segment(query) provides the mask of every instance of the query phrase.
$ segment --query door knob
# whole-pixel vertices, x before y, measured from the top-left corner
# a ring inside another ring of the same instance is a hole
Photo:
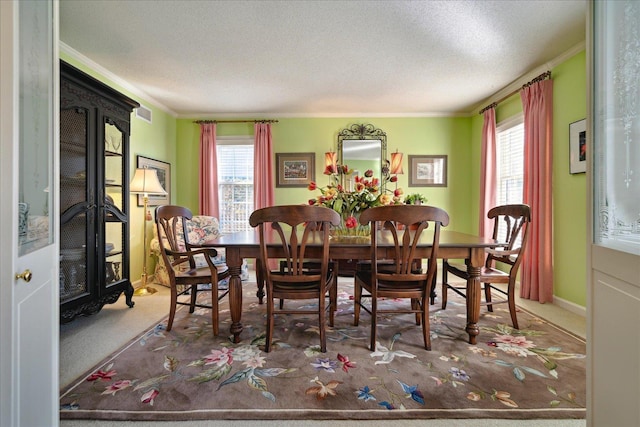
[[[15,277],[17,279],[22,279],[26,282],[30,282],[32,275],[31,271],[28,269],[26,269],[23,273],[19,274],[16,274]]]

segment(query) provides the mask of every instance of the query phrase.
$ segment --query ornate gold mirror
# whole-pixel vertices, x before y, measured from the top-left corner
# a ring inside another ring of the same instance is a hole
[[[387,146],[386,133],[382,130],[370,124],[354,124],[338,132],[338,141],[337,148],[339,157],[338,161],[340,165],[347,165],[349,169],[353,169],[353,175],[363,175],[366,170],[371,169],[376,177],[380,178],[381,182],[386,181],[382,178],[389,174],[389,163],[387,159]],[[348,177],[347,182],[351,181],[354,176]]]

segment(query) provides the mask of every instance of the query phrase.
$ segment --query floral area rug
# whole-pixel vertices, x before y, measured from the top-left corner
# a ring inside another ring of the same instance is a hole
[[[241,344],[232,344],[224,332],[216,338],[212,335],[209,310],[201,309],[190,315],[185,309],[178,311],[172,331],[166,332],[166,319],[109,357],[60,393],[60,419],[165,420],[231,419],[369,419],[452,418],[555,419],[586,417],[585,341],[521,309],[517,312],[521,330],[512,330],[506,305],[498,305],[491,314],[483,306],[479,323],[481,330],[477,345],[467,344],[465,300],[451,293],[446,311],[431,305],[432,352],[423,349],[420,329],[412,315],[387,316],[379,320],[377,349],[372,353],[368,348],[370,328],[369,315],[362,311],[359,327],[353,326],[352,279],[340,279],[339,308],[333,328],[328,329],[327,353],[319,353],[319,338],[316,318],[306,315],[279,315],[276,320],[275,340],[270,353],[264,353],[266,307],[257,303],[254,284],[244,283],[243,331]],[[221,331],[229,331],[230,317],[226,298],[221,307]],[[383,305],[405,304],[401,301],[388,300]],[[287,307],[305,302],[287,301]]]

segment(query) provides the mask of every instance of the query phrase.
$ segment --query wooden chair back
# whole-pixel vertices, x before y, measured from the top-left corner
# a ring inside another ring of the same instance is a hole
[[[188,208],[174,205],[157,206],[155,214],[158,236],[164,236],[169,247],[165,247],[164,239],[160,238],[159,243],[163,258],[168,266],[174,267],[186,261],[175,255],[170,257],[170,253],[188,252],[190,249],[188,238],[187,221],[192,219],[192,213]],[[195,268],[195,262],[192,257],[185,256],[184,258],[188,260],[191,268]],[[169,275],[172,274],[173,268],[169,268]]]
[[[371,273],[382,286],[389,282],[397,286],[403,282],[416,282],[430,284],[437,273],[436,264],[438,254],[440,233],[441,227],[447,226],[449,222],[449,215],[443,210],[436,207],[424,205],[391,205],[367,209],[360,215],[360,223],[365,224],[370,223],[372,230],[385,230],[391,233],[394,243],[394,259],[379,260],[377,250],[379,233],[372,233],[371,256]],[[433,233],[432,250],[429,259],[427,271],[424,273],[418,268],[421,264],[421,258],[417,255],[416,250],[418,244],[423,235],[430,228]]]
[[[527,246],[531,216],[530,206],[523,204],[512,204],[497,206],[489,210],[487,215],[494,223],[492,238],[507,243],[506,247],[486,250],[488,254],[485,265],[487,267],[494,267],[496,262],[501,262],[510,265],[513,272],[516,273],[522,261],[522,256]],[[499,235],[502,230],[506,232],[504,236]]]
[[[249,222],[252,227],[258,227],[260,242],[260,259],[267,282],[275,280],[282,283],[290,283],[292,287],[298,284],[303,287],[305,282],[312,283],[318,281],[320,277],[326,277],[329,267],[329,245],[330,225],[339,225],[340,217],[336,211],[325,207],[300,205],[286,205],[269,207],[254,211],[250,217]],[[271,233],[270,229],[276,232],[272,235],[277,236],[277,243],[281,248],[284,255],[276,257],[286,264],[283,273],[274,278],[274,272],[268,266],[269,256],[266,245],[266,236]],[[310,258],[306,251],[308,242],[322,242],[323,250],[320,258]],[[307,265],[312,262],[320,267],[319,271],[315,268],[311,271],[315,274],[310,274]]]

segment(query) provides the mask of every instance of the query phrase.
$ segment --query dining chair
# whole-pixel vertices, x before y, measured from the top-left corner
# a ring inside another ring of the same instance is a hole
[[[369,269],[357,271],[355,277],[354,302],[354,326],[359,325],[360,311],[361,307],[371,315],[370,351],[375,351],[377,321],[379,314],[391,314],[414,313],[416,325],[422,325],[424,348],[431,351],[429,316],[429,300],[433,278],[435,277],[441,227],[447,226],[449,222],[449,215],[440,208],[424,205],[392,205],[366,209],[361,213],[360,220],[361,224],[370,224],[372,232]],[[426,273],[418,262],[423,257],[417,251],[418,241],[429,237],[425,231],[430,228],[433,232],[431,239],[431,252],[428,259]],[[386,308],[379,308],[380,299],[410,299],[410,306],[402,305]],[[389,237],[384,239],[385,245],[390,242],[392,247],[383,263],[379,256],[379,247],[383,233]],[[363,298],[370,298],[370,307],[363,305]],[[364,289],[368,294],[363,294]]]
[[[480,305],[486,305],[489,311],[493,312],[493,304],[508,303],[512,324],[515,329],[519,329],[516,312],[515,299],[515,285],[518,271],[527,245],[529,226],[531,219],[530,206],[523,204],[510,204],[495,207],[489,210],[487,215],[494,223],[492,238],[497,241],[504,242],[504,246],[497,246],[493,249],[486,249],[487,256],[485,264],[480,273],[479,281],[484,284],[485,302]],[[469,277],[466,264],[452,263],[446,258],[443,262],[442,289],[442,308],[445,309],[447,304],[447,291],[450,289],[466,298],[466,286],[449,283],[448,278],[448,272],[466,281]],[[493,289],[505,295],[508,299],[499,301],[492,301],[491,289]],[[498,284],[508,284],[506,289],[496,286]],[[501,263],[506,266],[501,269],[495,263]]]
[[[273,338],[274,318],[276,314],[317,314],[321,346],[321,352],[326,352],[326,311],[329,311],[329,325],[333,326],[335,308],[337,301],[337,281],[335,277],[335,271],[329,268],[329,240],[330,226],[340,224],[340,215],[334,210],[320,206],[293,205],[267,207],[254,211],[249,218],[250,226],[259,228],[260,256],[258,260],[260,275],[266,286],[267,319],[265,352],[269,352]],[[274,301],[301,300],[316,299],[318,304],[313,308],[287,309],[282,302],[276,312]],[[310,243],[321,244],[322,253],[312,255],[307,252]],[[270,268],[274,259],[283,260],[287,266],[279,270]],[[270,243],[280,248],[281,253],[276,256],[269,253],[267,247]],[[312,269],[306,268],[310,264],[316,266]],[[325,304],[328,296],[329,304]],[[273,241],[268,237],[273,235]]]
[[[307,273],[315,273],[319,274],[321,270],[322,263],[317,261],[305,261],[302,267],[303,271]],[[330,259],[329,262],[329,273],[331,273],[333,278],[335,282],[333,285],[337,288],[338,273],[338,262]],[[280,274],[284,274],[288,267],[288,262],[285,260],[280,260],[279,269],[280,267]],[[279,306],[282,310],[285,301],[281,299]],[[320,229],[322,228],[322,224],[319,224]],[[338,308],[334,306],[334,311]]]
[[[219,315],[218,304],[220,299],[227,295],[229,289],[219,289],[218,282],[223,279],[229,277],[229,270],[219,271],[214,262],[218,252],[213,248],[194,248],[189,240],[188,223],[192,217],[192,213],[188,208],[174,205],[165,205],[156,207],[155,218],[158,236],[163,237],[158,239],[161,255],[168,274],[171,295],[170,312],[167,327],[167,332],[171,330],[177,306],[182,305],[189,306],[189,312],[194,313],[195,307],[212,309],[212,325],[214,336],[219,334]],[[198,293],[203,291],[211,292],[211,305],[207,305],[198,301]],[[204,258],[205,262],[204,267],[197,267],[197,257]],[[190,295],[189,301],[179,298],[185,295]]]

